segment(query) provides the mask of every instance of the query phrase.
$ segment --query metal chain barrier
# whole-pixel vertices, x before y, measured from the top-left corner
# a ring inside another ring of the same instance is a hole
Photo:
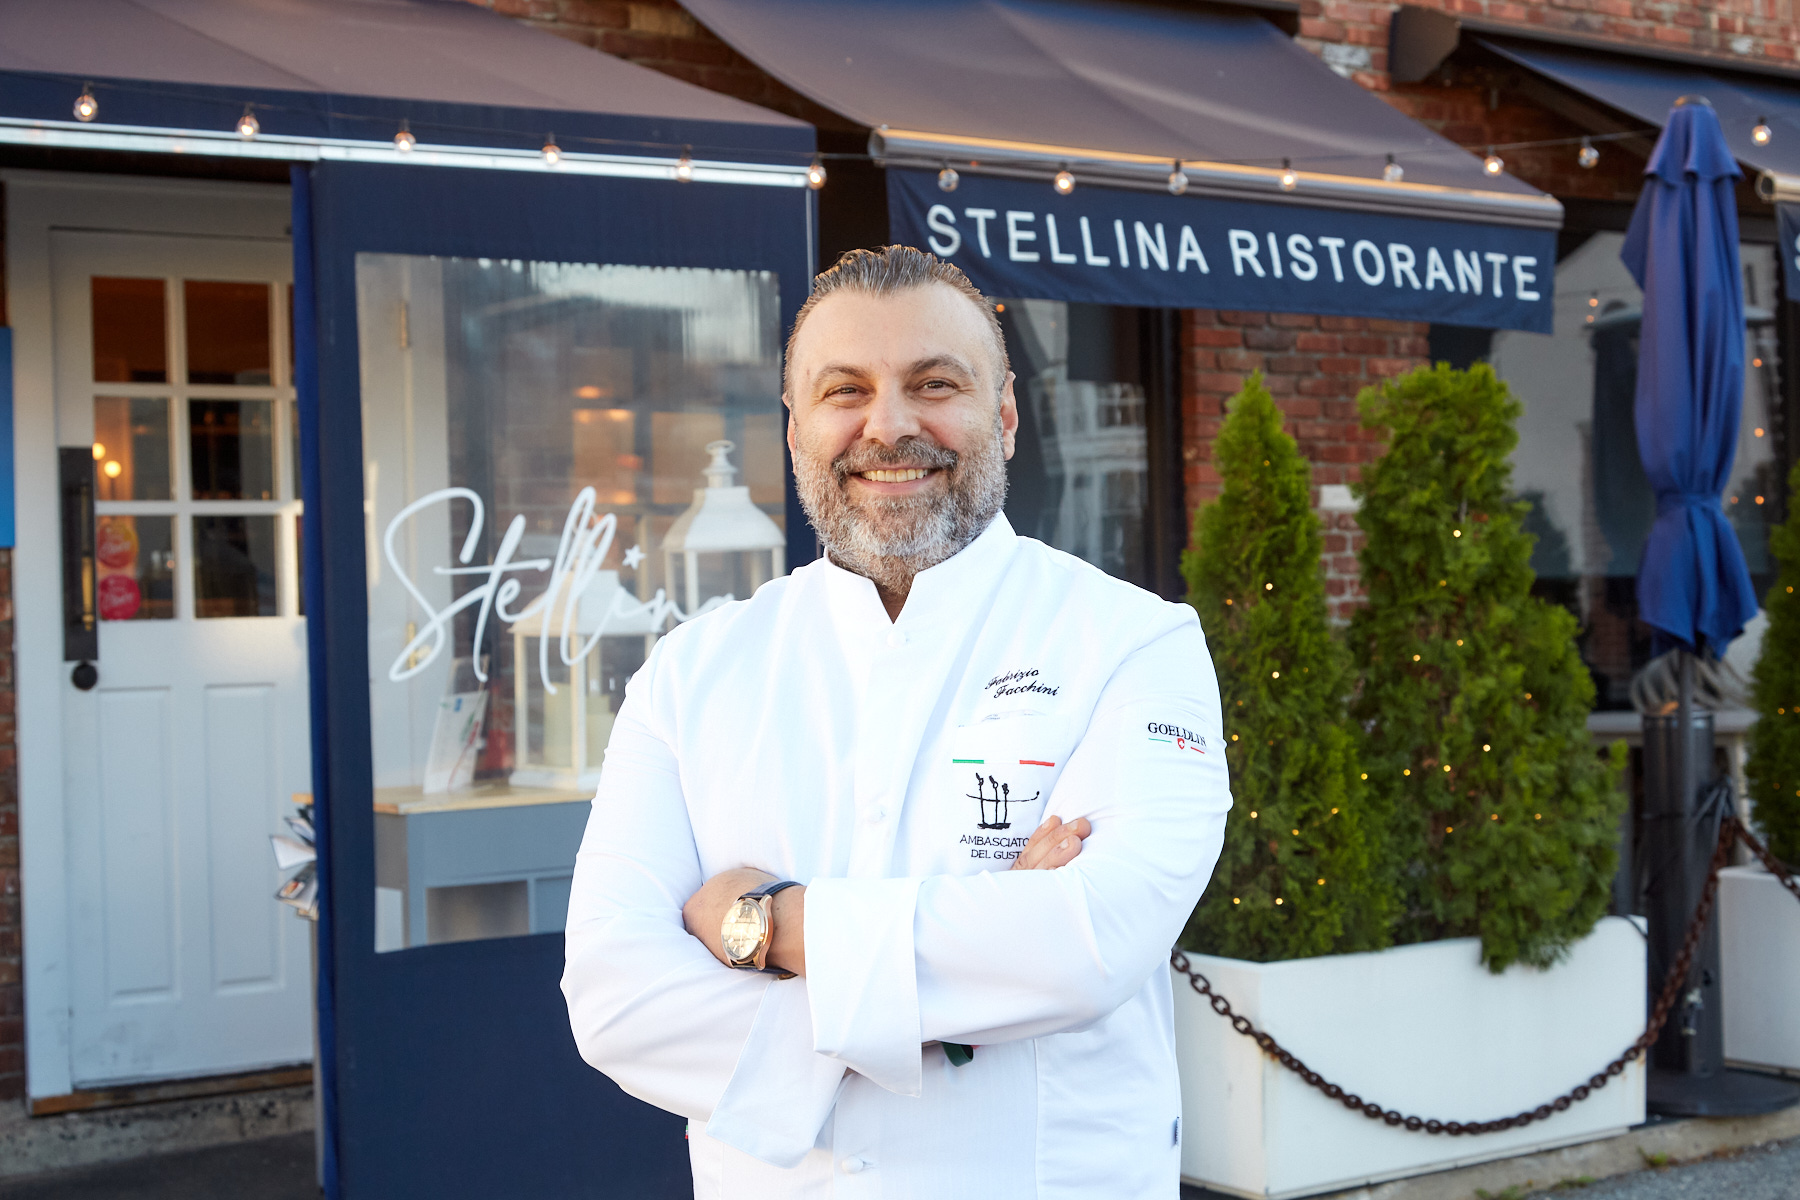
[[[1522,1127],[1566,1110],[1604,1086],[1653,1046],[1680,996],[1717,894],[1719,873],[1728,862],[1732,847],[1739,840],[1800,900],[1800,884],[1736,817],[1725,817],[1702,892],[1679,953],[1667,975],[1644,1032],[1602,1071],[1551,1101],[1511,1116],[1480,1122],[1443,1121],[1408,1115],[1379,1105],[1324,1079],[1247,1018],[1235,1013],[1227,999],[1213,991],[1209,980],[1193,968],[1185,953],[1177,949],[1170,956],[1173,969],[1188,978],[1190,986],[1239,1033],[1252,1039],[1262,1050],[1326,1096],[1371,1119],[1411,1131],[1456,1136],[1484,1134]]]

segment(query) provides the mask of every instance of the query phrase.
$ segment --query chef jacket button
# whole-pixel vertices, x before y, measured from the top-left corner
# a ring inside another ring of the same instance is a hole
[[[863,1158],[851,1156],[841,1160],[840,1167],[845,1174],[854,1174],[859,1173],[871,1165]]]
[[[865,809],[862,815],[863,821],[868,824],[877,824],[884,820],[886,814],[884,808],[878,805]]]

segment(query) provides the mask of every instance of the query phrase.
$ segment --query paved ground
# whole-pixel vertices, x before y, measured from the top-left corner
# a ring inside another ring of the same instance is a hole
[[[0,1182],[0,1200],[316,1200],[312,1134],[306,1133]],[[1588,1184],[1573,1179],[1549,1191],[1508,1190],[1488,1194],[1487,1200],[1524,1200],[1525,1196],[1578,1198],[1582,1200],[1800,1200],[1800,1139],[1711,1159],[1650,1169]],[[1217,1193],[1184,1187],[1182,1200],[1228,1200]],[[1442,1200],[1478,1200],[1482,1198],[1446,1194]]]
[[[0,1200],[319,1200],[315,1178],[313,1134],[308,1132],[118,1163],[0,1181]]]

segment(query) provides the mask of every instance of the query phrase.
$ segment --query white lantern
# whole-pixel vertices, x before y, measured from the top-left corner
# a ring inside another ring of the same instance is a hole
[[[693,616],[705,601],[719,595],[745,598],[763,583],[784,573],[786,539],[781,529],[751,501],[749,487],[733,484],[736,473],[727,456],[736,446],[721,439],[705,446],[712,458],[704,470],[707,486],[695,490],[693,503],[673,522],[663,543],[666,585],[671,598],[682,607],[684,616]]]
[[[603,753],[609,739],[624,682],[643,660],[655,629],[653,610],[621,587],[617,570],[596,571],[570,612],[566,594],[573,577],[565,576],[561,587],[532,613],[513,624],[514,766],[509,782],[515,787],[571,789],[589,793],[597,786]],[[546,686],[543,667],[546,661],[554,683]],[[564,664],[564,653],[575,656],[573,664]],[[592,643],[585,655],[576,652]]]

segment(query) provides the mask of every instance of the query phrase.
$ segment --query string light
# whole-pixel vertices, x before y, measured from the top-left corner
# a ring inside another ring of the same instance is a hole
[[[542,149],[542,157],[547,166],[556,166],[562,158],[562,151],[555,141],[554,134],[547,134],[547,139]]]
[[[1404,180],[1404,168],[1396,162],[1394,155],[1390,153],[1386,157],[1386,164],[1383,170],[1383,179],[1387,182],[1395,184]]]
[[[1284,158],[1282,164],[1282,170],[1278,182],[1282,191],[1289,192],[1296,190],[1298,183],[1297,173],[1292,169],[1290,159]]]
[[[807,180],[809,188],[816,191],[822,188],[826,184],[827,172],[821,158],[815,155],[807,170]]]
[[[73,113],[80,122],[91,122],[98,113],[98,103],[91,90],[91,85],[84,85],[83,90],[73,104]]]
[[[942,167],[937,176],[937,184],[941,191],[948,193],[953,192],[957,189],[960,181],[959,173],[947,164]]]
[[[1172,169],[1167,179],[1167,187],[1170,193],[1177,196],[1183,195],[1187,191],[1189,184],[1189,180],[1182,168],[1180,161],[1176,160],[1172,165]]]
[[[416,144],[416,139],[408,127],[408,123],[404,118],[401,122],[400,128],[394,137],[396,151],[404,154],[412,152]]]
[[[1581,142],[1577,157],[1579,166],[1588,169],[1595,167],[1599,159],[1599,151],[1593,146],[1590,138],[1584,137]]]
[[[237,133],[243,140],[252,140],[260,131],[260,124],[251,107],[247,104],[236,126]]]
[[[674,177],[678,182],[687,183],[692,181],[694,177],[694,165],[690,154],[686,148],[677,160],[674,169]]]
[[[1483,169],[1490,176],[1498,176],[1504,170],[1504,162],[1494,151],[1490,146],[1483,161]]]
[[[1769,144],[1772,139],[1772,131],[1766,122],[1766,117],[1759,115],[1757,122],[1751,132],[1752,141],[1757,145],[1761,146]]]
[[[1283,898],[1277,897],[1275,900],[1275,904],[1278,906],[1283,904]]]
[[[1074,190],[1076,182],[1074,175],[1070,172],[1065,164],[1054,177],[1053,184],[1055,191],[1061,195],[1069,195]]]

